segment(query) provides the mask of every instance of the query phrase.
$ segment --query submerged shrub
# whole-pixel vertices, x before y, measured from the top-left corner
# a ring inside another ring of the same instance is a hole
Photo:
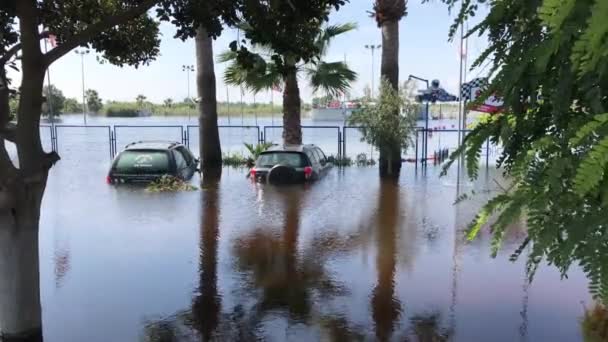
[[[164,175],[148,185],[146,190],[152,192],[163,192],[186,191],[192,191],[197,190],[197,188],[187,183],[181,179],[170,175]]]

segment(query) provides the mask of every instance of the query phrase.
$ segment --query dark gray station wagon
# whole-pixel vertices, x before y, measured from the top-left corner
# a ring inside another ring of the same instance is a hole
[[[107,177],[107,183],[110,184],[134,182],[151,182],[164,175],[171,175],[184,180],[190,179],[197,170],[198,161],[186,147],[181,144],[176,142],[158,141],[150,141],[148,142],[137,142],[127,145],[124,151],[119,154],[114,160]]]
[[[321,149],[314,145],[274,145],[260,155],[256,161],[255,165],[250,171],[250,176],[253,180],[260,181],[266,181],[272,183],[294,183],[305,182],[319,179],[326,175],[332,166]]]

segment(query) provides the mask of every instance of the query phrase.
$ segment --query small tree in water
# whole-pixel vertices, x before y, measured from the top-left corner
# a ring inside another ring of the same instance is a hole
[[[366,104],[361,110],[353,112],[349,120],[350,125],[361,126],[362,140],[372,145],[389,157],[388,164],[389,166],[387,175],[391,176],[395,175],[397,170],[393,170],[392,167],[394,161],[390,159],[394,154],[393,149],[396,147],[405,150],[412,144],[412,136],[415,130],[415,110],[416,106],[407,102],[399,91],[395,90],[387,80],[383,78],[380,88],[380,93],[375,104]],[[393,113],[400,113],[398,116]]]

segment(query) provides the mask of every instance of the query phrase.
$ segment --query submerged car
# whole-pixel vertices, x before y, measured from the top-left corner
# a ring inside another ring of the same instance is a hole
[[[267,150],[261,153],[250,172],[251,179],[258,181],[265,181],[271,183],[297,183],[310,181],[319,179],[326,175],[332,166],[323,152],[320,148],[314,145],[274,145]]]
[[[137,182],[146,183],[151,182],[165,175],[170,175],[185,180],[190,179],[197,170],[198,160],[185,146],[177,142],[163,141],[152,141],[144,142],[140,141],[127,145],[125,149],[114,160],[106,180],[108,184]]]

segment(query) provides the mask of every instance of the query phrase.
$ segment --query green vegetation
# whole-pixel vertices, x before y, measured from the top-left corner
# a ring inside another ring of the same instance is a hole
[[[234,152],[236,153],[224,153],[222,156],[222,161],[223,165],[235,167],[243,167],[247,166],[250,161],[250,157],[245,157],[242,153],[238,153]]]
[[[19,97],[15,95],[16,96],[11,96],[9,100],[9,121],[15,120],[17,116],[17,112],[18,108]]]
[[[43,93],[46,98],[46,104],[43,108],[43,114],[46,116],[56,116],[63,112],[66,98],[63,94],[63,92],[51,84],[50,87],[46,85],[43,89]]]
[[[88,89],[85,94],[86,95],[87,107],[90,112],[94,112],[96,113],[100,111],[102,109],[103,105],[102,101],[99,97],[99,95],[97,91],[92,89]]]
[[[267,143],[263,143],[255,145],[246,143],[243,143],[250,154],[250,156],[253,160],[257,160],[261,153],[265,151],[269,148],[274,145],[272,142],[265,142]]]
[[[230,62],[224,73],[224,79],[227,84],[236,85],[242,85],[254,93],[279,87],[283,87],[283,94],[284,142],[291,144],[302,144],[301,117],[302,102],[300,98],[299,81],[298,76],[307,78],[314,92],[321,90],[327,94],[335,96],[350,90],[350,82],[356,80],[356,74],[343,62],[328,62],[324,60],[330,41],[341,34],[354,30],[356,25],[351,23],[321,27],[317,18],[309,18],[313,23],[307,23],[308,37],[303,36],[301,32],[287,39],[294,40],[302,38],[306,39],[302,47],[311,46],[311,51],[299,51],[300,54],[294,54],[284,50],[280,43],[271,37],[274,33],[281,34],[274,29],[270,29],[270,34],[259,37],[260,41],[256,41],[255,37],[259,34],[248,22],[242,23],[240,27],[252,44],[259,52],[251,51],[244,47],[237,51],[236,44],[220,56],[220,62]],[[324,13],[330,8],[314,8]],[[305,8],[307,2],[303,2]]]
[[[415,132],[416,119],[415,106],[406,102],[402,94],[395,90],[387,80],[383,79],[381,83],[379,96],[375,105],[364,105],[360,110],[353,112],[349,120],[349,124],[361,127],[362,140],[372,145],[385,153],[388,158],[388,175],[392,174],[395,170],[391,170],[392,166],[396,161],[390,160],[394,154],[393,148],[406,149],[411,145],[413,133]],[[395,112],[404,114],[395,115]]]
[[[99,114],[111,117],[121,116],[124,117],[131,117],[138,116],[138,113],[143,110],[149,111],[153,116],[178,116],[199,115],[195,105],[191,103],[175,103],[171,102],[168,106],[166,101],[171,99],[166,99],[163,104],[156,104],[149,102],[143,102],[141,105],[136,102],[128,102],[108,101]],[[280,106],[263,103],[252,104],[246,103],[242,105],[238,103],[226,103],[218,102],[218,115],[223,116],[239,117],[242,109],[244,116],[260,115],[260,116],[276,114],[283,110]]]
[[[513,252],[512,259],[517,259],[525,250],[528,255],[527,268],[530,281],[537,267],[543,260],[556,266],[564,277],[572,264],[579,264],[590,280],[590,293],[604,304],[608,301],[608,178],[608,56],[608,24],[608,2],[603,0],[577,1],[546,0],[542,1],[519,0],[486,2],[479,1],[462,1],[457,21],[452,28],[452,35],[468,16],[475,14],[478,5],[483,2],[489,5],[489,15],[468,34],[487,34],[489,46],[472,67],[490,62],[490,85],[484,96],[496,93],[504,98],[504,112],[490,117],[479,123],[465,139],[464,143],[452,156],[448,166],[461,156],[465,157],[469,178],[476,179],[482,146],[487,139],[502,144],[504,151],[497,162],[510,178],[511,185],[485,205],[470,226],[469,239],[475,238],[482,227],[489,225],[493,235],[492,254],[496,256],[508,225],[523,216],[527,227],[527,239]],[[459,0],[443,0],[453,7]]]
[[[153,192],[164,192],[187,191],[192,191],[197,190],[197,188],[187,183],[181,179],[173,176],[165,175],[151,183],[146,187],[146,191]]]
[[[77,101],[76,99],[72,98],[66,98],[65,102],[64,103],[64,112],[69,114],[82,112],[83,108],[82,109],[82,104]]]

